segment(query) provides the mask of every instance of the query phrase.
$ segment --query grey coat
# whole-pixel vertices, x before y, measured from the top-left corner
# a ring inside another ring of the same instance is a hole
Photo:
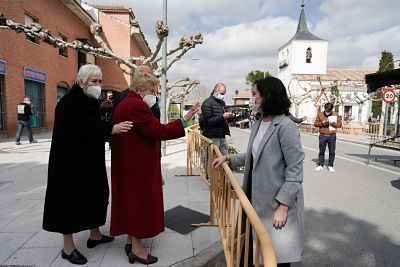
[[[243,188],[247,195],[251,197],[252,205],[267,229],[272,239],[275,248],[278,263],[293,262],[300,262],[304,244],[304,203],[302,183],[303,179],[303,166],[304,154],[302,149],[299,131],[296,124],[285,116],[275,116],[263,137],[254,160],[252,154],[252,145],[259,128],[261,120],[257,120],[250,135],[247,153],[232,155],[230,165],[233,169],[245,165],[245,170],[243,184]],[[286,224],[280,231],[273,227],[273,217],[275,209],[279,206],[279,202],[288,206],[288,216]]]

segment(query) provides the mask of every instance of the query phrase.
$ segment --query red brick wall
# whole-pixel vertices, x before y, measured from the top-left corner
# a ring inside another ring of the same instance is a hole
[[[45,43],[34,44],[26,39],[25,34],[17,34],[13,31],[7,30],[0,30],[0,60],[6,61],[7,65],[7,72],[5,80],[6,86],[5,95],[6,93],[7,131],[7,136],[14,136],[17,128],[16,105],[22,101],[25,93],[23,71],[24,67],[35,69],[46,73],[47,77],[47,82],[45,85],[45,123],[47,130],[53,129],[55,107],[57,103],[57,84],[60,82],[65,82],[71,86],[75,78],[77,71],[77,53],[69,48],[68,58],[59,55],[59,50]],[[37,18],[40,24],[50,30],[51,35],[58,36],[60,32],[70,41],[80,38],[91,39],[89,27],[82,22],[62,4],[55,0],[37,0],[35,1],[12,0],[8,1],[0,1],[0,11],[4,13],[7,18],[20,23],[24,23],[25,19],[25,12]]]
[[[130,40],[130,29],[128,25],[118,22],[110,17],[110,15],[105,15],[100,13],[99,21],[103,28],[104,35],[104,39],[107,43],[111,50],[118,56],[129,56],[130,54],[129,46]],[[109,89],[119,91],[121,91],[129,87],[130,83],[130,76],[122,73],[118,65],[114,62],[109,60],[103,59],[99,59],[96,63],[100,66],[104,73],[103,78],[103,89]]]

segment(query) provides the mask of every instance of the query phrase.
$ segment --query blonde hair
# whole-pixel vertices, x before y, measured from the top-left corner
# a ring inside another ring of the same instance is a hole
[[[147,73],[141,73],[141,74],[134,77],[133,76],[131,87],[130,85],[129,91],[134,91],[137,93],[138,93],[140,89],[144,89],[148,86],[159,86],[159,81],[154,75]]]

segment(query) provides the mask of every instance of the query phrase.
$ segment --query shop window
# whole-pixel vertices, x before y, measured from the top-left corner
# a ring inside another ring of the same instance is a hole
[[[312,63],[312,50],[310,46],[308,49],[307,47],[306,54],[306,63]]]
[[[6,119],[5,95],[5,77],[4,75],[0,75],[0,131],[5,131],[6,129]]]
[[[69,88],[68,84],[65,83],[65,82],[61,82],[57,84],[57,102],[59,102],[62,97],[67,94]]]
[[[26,26],[30,26],[33,23],[38,23],[38,19],[28,14],[25,14],[25,24]],[[26,39],[34,43],[39,44],[39,38],[34,36],[28,35],[26,35]]]
[[[29,97],[30,97],[32,113],[36,118],[36,126],[34,127],[45,127],[45,108],[44,88],[44,84],[42,83],[37,82],[28,80],[25,80],[25,95]]]
[[[67,58],[68,58],[68,48],[66,47],[62,47],[64,48],[59,48],[59,55],[63,56]],[[60,39],[61,39],[66,42],[67,42],[67,37],[64,36],[60,34]]]

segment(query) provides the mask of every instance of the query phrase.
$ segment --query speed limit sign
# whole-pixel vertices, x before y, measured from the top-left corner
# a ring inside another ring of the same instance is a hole
[[[394,87],[393,89],[391,88],[385,88],[382,94],[382,100],[386,102],[387,103],[391,103],[395,100],[396,94],[394,90]]]

